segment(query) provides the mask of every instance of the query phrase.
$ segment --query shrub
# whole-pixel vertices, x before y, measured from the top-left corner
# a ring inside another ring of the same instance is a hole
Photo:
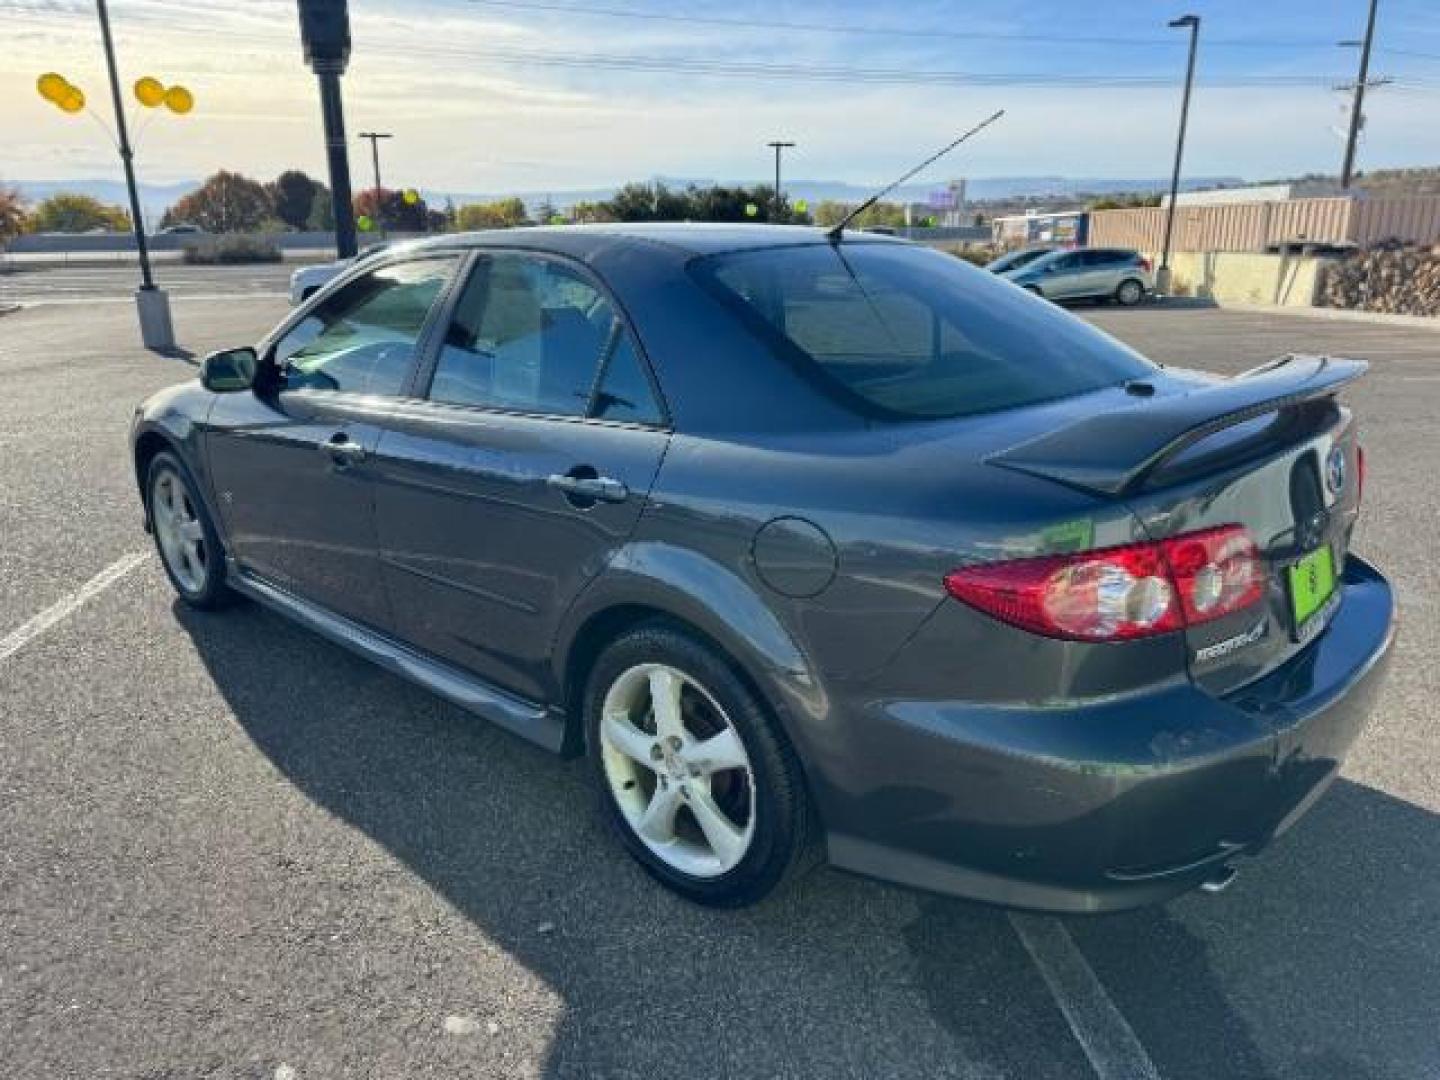
[[[188,264],[201,265],[280,262],[282,257],[280,249],[274,241],[259,236],[242,234],[229,234],[188,240],[183,247],[183,261]]]

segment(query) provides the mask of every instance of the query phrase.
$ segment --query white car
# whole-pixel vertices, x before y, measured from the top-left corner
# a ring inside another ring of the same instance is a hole
[[[328,263],[308,265],[296,269],[291,275],[289,293],[292,306],[302,303],[330,281],[356,263],[392,247],[392,243],[382,242],[370,246],[352,257]]]

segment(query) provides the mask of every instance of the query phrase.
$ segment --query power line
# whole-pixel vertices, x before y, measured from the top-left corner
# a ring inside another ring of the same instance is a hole
[[[549,3],[542,0],[467,0],[473,5],[528,11],[673,23],[731,27],[739,29],[775,29],[818,33],[936,39],[1011,41],[1061,44],[1083,44],[1174,47],[1172,39],[978,31],[866,25],[694,15],[572,4]],[[1218,39],[1206,47],[1331,49],[1334,43],[1329,40],[1270,40]]]
[[[952,69],[890,68],[669,57],[636,54],[584,53],[498,48],[388,43],[384,50],[393,54],[438,57],[526,67],[530,66],[637,73],[667,73],[713,77],[853,83],[867,85],[965,86],[1091,89],[1137,89],[1172,86],[1176,78],[1170,73],[1085,74],[1041,72],[975,72]],[[1240,88],[1331,86],[1341,76],[1330,76],[1256,73],[1222,76],[1203,80],[1202,86]],[[226,34],[227,41],[247,41],[266,45],[293,46],[289,38],[239,32]],[[209,33],[214,29],[196,27],[193,31]],[[170,23],[171,29],[183,28],[180,24]]]

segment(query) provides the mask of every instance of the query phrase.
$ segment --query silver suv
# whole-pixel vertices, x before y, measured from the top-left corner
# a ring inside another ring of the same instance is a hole
[[[1112,298],[1124,306],[1138,303],[1154,288],[1151,263],[1137,251],[1125,249],[1092,248],[1088,249],[1054,251],[1003,275],[1012,282],[1049,299],[1064,300],[1087,298]]]

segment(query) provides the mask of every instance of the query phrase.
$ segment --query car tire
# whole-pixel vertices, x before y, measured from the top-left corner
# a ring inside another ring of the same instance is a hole
[[[1134,279],[1126,279],[1117,286],[1114,295],[1116,302],[1122,306],[1134,306],[1143,300],[1145,293],[1145,288],[1141,281]]]
[[[723,656],[679,626],[661,621],[641,625],[612,642],[595,661],[585,692],[586,748],[604,814],[626,849],[654,879],[688,900],[711,907],[736,908],[757,902],[814,863],[814,816],[799,761],[769,710]]]
[[[226,583],[224,553],[211,515],[190,472],[174,454],[167,451],[155,454],[146,471],[145,505],[156,547],[166,574],[181,600],[189,606],[201,610],[214,610],[231,603],[236,595]]]

